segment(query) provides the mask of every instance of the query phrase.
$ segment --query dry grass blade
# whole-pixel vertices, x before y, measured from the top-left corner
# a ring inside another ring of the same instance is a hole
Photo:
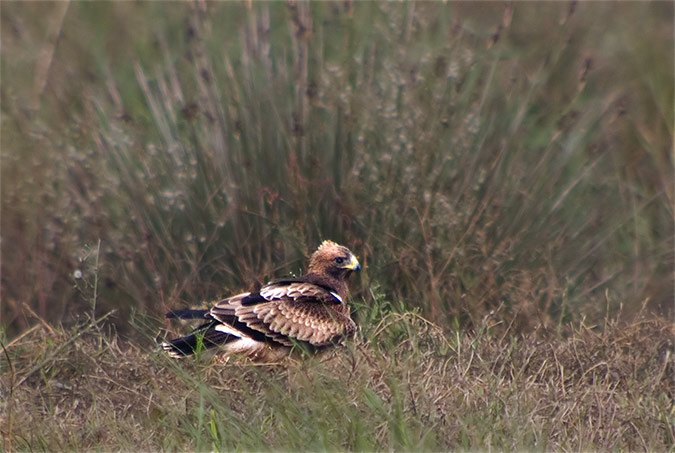
[[[629,449],[667,450],[673,432],[669,421],[675,388],[671,375],[675,367],[667,334],[673,328],[662,321],[644,321],[623,326],[613,322],[601,334],[579,326],[568,339],[553,334],[536,339],[503,339],[486,331],[478,336],[460,335],[451,340],[440,333],[436,326],[414,314],[402,314],[380,324],[365,341],[315,357],[303,356],[276,365],[252,366],[234,359],[225,364],[215,360],[173,362],[111,336],[102,341],[94,335],[82,335],[83,329],[68,333],[57,329],[55,339],[44,329],[36,330],[4,354],[11,363],[21,349],[21,369],[37,369],[31,358],[46,357],[40,364],[50,371],[39,376],[18,371],[24,377],[17,386],[9,371],[3,375],[0,388],[6,397],[2,412],[4,444],[20,448],[40,444],[77,446],[81,449],[100,448],[187,449],[317,449],[360,450],[535,449]]]
[[[27,371],[23,372],[23,376],[16,385],[21,386],[27,379],[31,378],[33,374],[45,367],[49,366],[51,362],[60,357],[64,349],[68,348],[73,343],[77,341],[82,335],[96,331],[98,331],[104,320],[114,314],[114,310],[96,319],[92,319],[90,323],[79,329],[77,333],[69,337],[69,339],[54,350],[45,358]]]

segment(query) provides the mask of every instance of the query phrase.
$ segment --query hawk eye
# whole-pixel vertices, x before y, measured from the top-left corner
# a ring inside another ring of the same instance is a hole
[[[334,259],[335,263],[340,264],[342,264],[344,262],[344,258],[340,257],[337,257]]]

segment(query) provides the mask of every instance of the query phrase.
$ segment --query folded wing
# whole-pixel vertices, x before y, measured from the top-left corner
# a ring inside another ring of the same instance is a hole
[[[339,296],[329,288],[311,283],[287,280],[270,284],[264,287],[258,292],[241,294],[219,302],[210,311],[210,315],[215,319],[251,336],[260,338],[260,334],[272,341],[291,347],[294,340],[304,341],[316,346],[324,346],[334,342],[342,337],[350,335],[355,331],[355,325],[349,316],[349,311]]]

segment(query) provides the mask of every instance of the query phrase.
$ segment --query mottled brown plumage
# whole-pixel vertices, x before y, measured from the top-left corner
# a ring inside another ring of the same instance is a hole
[[[284,279],[269,283],[256,292],[243,293],[220,301],[208,310],[181,310],[169,313],[167,317],[184,318],[200,318],[206,322],[190,335],[163,343],[163,348],[173,357],[182,357],[194,353],[200,342],[203,348],[223,346],[226,353],[243,353],[254,359],[265,360],[275,359],[287,354],[295,342],[304,343],[312,347],[319,348],[331,345],[353,334],[356,328],[346,302],[348,291],[347,280],[351,273],[360,269],[358,261],[350,250],[331,241],[324,241],[311,256],[307,273],[299,278]]]

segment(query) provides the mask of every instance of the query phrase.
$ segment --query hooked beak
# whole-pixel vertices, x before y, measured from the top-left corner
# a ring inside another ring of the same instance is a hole
[[[351,258],[350,262],[345,266],[345,268],[353,271],[359,271],[361,268],[360,264],[355,256],[352,255]]]

